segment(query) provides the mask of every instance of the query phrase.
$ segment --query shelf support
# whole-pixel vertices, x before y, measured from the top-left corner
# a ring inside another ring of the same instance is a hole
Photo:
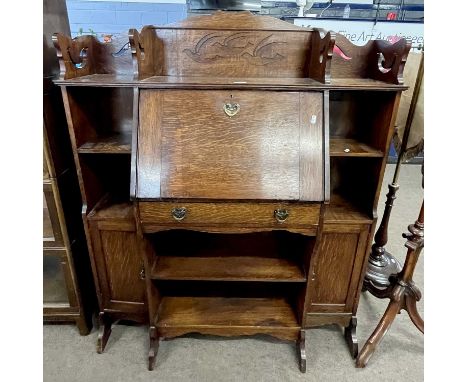
[[[97,343],[97,353],[101,354],[103,353],[108,340],[112,331],[112,323],[110,319],[106,316],[105,312],[100,312],[99,315],[99,331]]]
[[[305,340],[305,336],[306,334],[304,329],[301,329],[299,333],[297,343],[297,347],[299,362],[299,368],[302,373],[306,373],[306,361]]]
[[[148,360],[148,370],[151,371],[155,368],[154,367],[159,346],[159,340],[157,330],[155,326],[150,326],[149,333],[150,343],[149,347]]]
[[[358,342],[356,334],[357,321],[357,317],[356,316],[352,316],[352,317],[349,324],[345,329],[344,333],[345,339],[348,345],[352,358],[354,359],[357,357],[358,353]]]

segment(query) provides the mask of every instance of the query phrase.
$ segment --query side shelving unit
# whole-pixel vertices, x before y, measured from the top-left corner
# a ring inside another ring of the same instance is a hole
[[[144,323],[148,321],[143,262],[139,252],[132,204],[130,200],[130,177],[132,133],[134,129],[134,87],[122,85],[122,77],[131,79],[132,65],[131,54],[115,55],[123,45],[122,41],[116,41],[110,44],[102,44],[92,36],[84,36],[74,39],[55,33],[53,40],[59,58],[61,71],[60,78],[56,83],[61,87],[82,199],[82,216],[86,233],[99,306],[99,319],[100,325],[97,346],[98,353],[103,352],[110,335],[113,321],[124,319]]]

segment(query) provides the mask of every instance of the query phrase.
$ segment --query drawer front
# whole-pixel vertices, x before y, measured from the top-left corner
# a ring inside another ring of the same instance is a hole
[[[320,204],[261,203],[186,203],[164,202],[139,202],[141,224],[181,226],[204,226],[227,225],[243,227],[258,227],[287,228],[292,227],[305,228],[314,226],[318,224],[320,212]]]
[[[161,91],[141,90],[140,97],[137,161],[137,198],[144,199],[170,198],[175,199],[260,200],[319,201],[324,200],[323,179],[323,164],[322,94],[317,92],[232,91],[170,90]]]

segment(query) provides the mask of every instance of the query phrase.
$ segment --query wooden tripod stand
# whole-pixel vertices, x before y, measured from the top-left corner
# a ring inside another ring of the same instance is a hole
[[[421,299],[421,293],[412,280],[413,274],[421,251],[424,246],[424,201],[423,201],[418,219],[415,223],[410,225],[407,229],[411,232],[402,235],[409,240],[404,244],[408,249],[405,263],[402,270],[397,274],[390,277],[390,285],[386,288],[382,290],[370,285],[368,287],[372,294],[380,298],[390,298],[390,302],[382,318],[374,331],[365,344],[358,356],[356,362],[356,367],[364,368],[373,354],[394,320],[396,316],[402,309],[406,310],[411,320],[420,331],[424,334],[424,322],[417,310],[416,303]]]

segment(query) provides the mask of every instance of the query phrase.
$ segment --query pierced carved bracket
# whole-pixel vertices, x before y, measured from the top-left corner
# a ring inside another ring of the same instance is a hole
[[[146,26],[145,25],[139,33],[136,29],[129,29],[129,39],[132,53],[133,71],[134,79],[139,80],[153,76],[162,74],[162,65],[164,57],[163,50],[163,41],[157,37],[156,28],[151,25]]]
[[[327,31],[318,28],[314,28],[312,34],[310,47],[309,68],[309,77],[320,82],[328,84],[331,79],[331,61],[335,44],[336,33],[331,31]]]
[[[403,84],[403,72],[407,59],[408,54],[411,48],[411,43],[404,39],[402,39],[393,44],[383,40],[375,40],[374,45],[369,58],[369,63],[368,70],[370,77],[379,80],[390,83],[399,84]]]
[[[59,60],[60,70],[60,79],[67,79],[100,73],[108,73],[106,62],[105,48],[103,44],[98,41],[95,37],[90,35],[77,37],[73,39],[60,33],[55,33],[52,37],[53,43],[57,51],[57,56]]]

